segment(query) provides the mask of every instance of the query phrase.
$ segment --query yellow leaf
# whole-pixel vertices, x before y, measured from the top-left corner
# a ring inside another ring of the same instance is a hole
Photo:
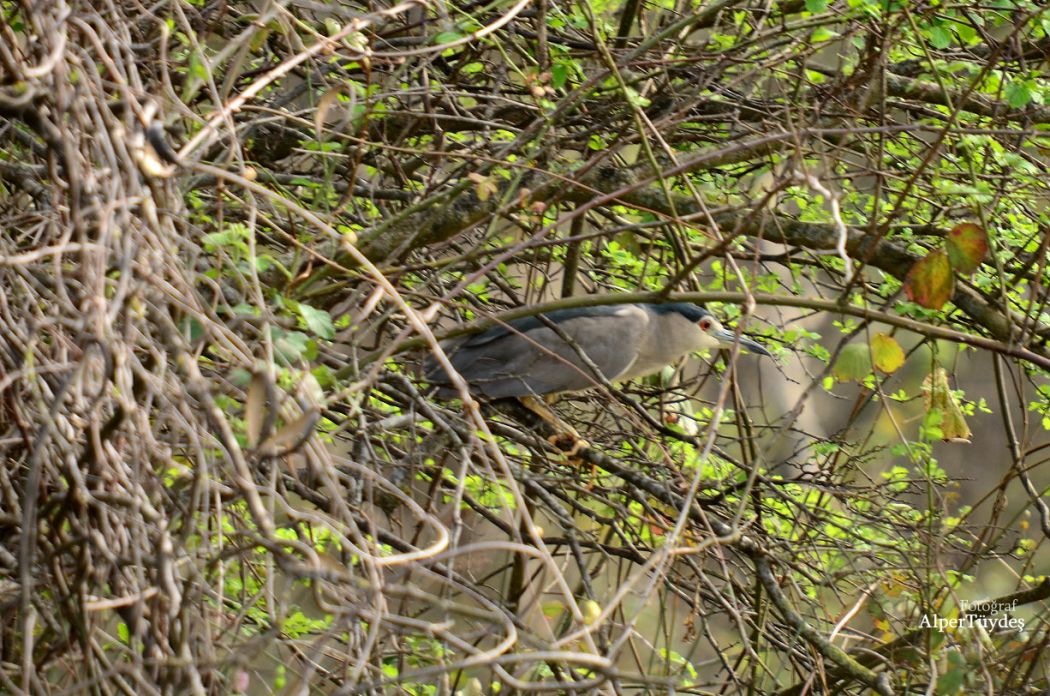
[[[585,623],[587,625],[592,625],[600,618],[602,611],[601,606],[594,600],[587,599],[580,602],[579,606]]]
[[[893,337],[883,333],[878,333],[871,338],[871,347],[872,359],[875,367],[884,373],[891,374],[897,370],[903,365],[905,358],[904,352],[898,343]]]

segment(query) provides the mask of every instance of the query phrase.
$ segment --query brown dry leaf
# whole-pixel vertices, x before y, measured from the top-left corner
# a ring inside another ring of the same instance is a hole
[[[253,371],[245,402],[245,417],[247,442],[249,447],[253,448],[265,437],[269,435],[266,431],[272,427],[272,419],[268,419],[268,415],[273,408],[274,401],[273,396],[274,389],[273,384],[265,370],[260,369]],[[266,426],[267,420],[271,421],[268,429]]]
[[[320,417],[320,411],[316,408],[311,408],[296,419],[284,425],[272,436],[265,441],[258,449],[258,454],[262,457],[277,457],[286,455],[299,449],[314,432],[314,428]]]
[[[923,380],[922,388],[926,413],[937,412],[941,414],[940,430],[944,441],[951,442],[969,443],[972,437],[972,433],[967,424],[963,413],[950,387],[947,373],[942,367],[937,367]]]

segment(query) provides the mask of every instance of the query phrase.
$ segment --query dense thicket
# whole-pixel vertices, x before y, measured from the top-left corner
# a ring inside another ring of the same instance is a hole
[[[0,4],[0,692],[40,693],[672,693],[1045,693],[1048,506],[1050,389],[1047,154],[1050,150],[1050,11],[1031,1],[766,0],[401,2],[19,2]],[[770,347],[777,359],[763,364],[749,355],[712,354],[652,379],[571,396],[553,406],[591,445],[567,460],[528,411],[438,401],[418,375],[419,358],[441,338],[546,308],[623,300],[698,300]]]

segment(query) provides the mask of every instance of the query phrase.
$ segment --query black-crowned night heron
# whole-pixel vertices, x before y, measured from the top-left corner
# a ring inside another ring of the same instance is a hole
[[[712,314],[702,307],[687,303],[630,303],[558,310],[512,321],[480,334],[442,344],[453,366],[467,382],[474,393],[489,399],[537,397],[592,388],[603,382],[594,375],[594,366],[608,382],[618,382],[655,373],[689,353],[739,344],[753,353],[770,355],[759,343],[726,330]],[[438,397],[449,398],[456,395],[446,371],[430,356],[425,365],[425,377],[439,388]]]

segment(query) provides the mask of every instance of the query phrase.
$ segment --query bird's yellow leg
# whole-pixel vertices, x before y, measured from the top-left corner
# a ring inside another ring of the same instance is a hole
[[[543,401],[532,396],[525,396],[520,399],[525,407],[532,411],[554,429],[556,433],[548,438],[549,442],[565,454],[567,458],[573,458],[582,450],[590,447],[589,443],[570,425],[557,416]]]
[[[554,429],[559,432],[569,434],[576,438],[580,438],[579,433],[570,425],[557,416],[548,406],[544,401],[532,396],[525,396],[520,399],[523,405],[537,415]]]

